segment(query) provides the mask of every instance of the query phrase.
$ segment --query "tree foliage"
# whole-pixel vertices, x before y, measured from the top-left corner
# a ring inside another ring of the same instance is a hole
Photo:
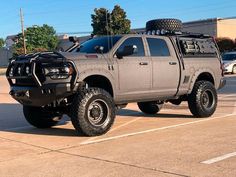
[[[26,43],[27,53],[55,50],[56,47],[58,43],[58,38],[57,40],[56,32],[53,27],[52,27],[45,24],[42,26],[33,26],[26,29],[25,32]],[[23,54],[23,37],[21,32],[19,35],[18,33],[18,42],[14,47],[14,53],[18,55],[21,54]]]
[[[0,38],[0,48],[2,48],[4,46],[5,42],[3,38]]]
[[[96,35],[118,34],[126,34],[130,32],[130,28],[131,24],[130,20],[128,19],[127,18],[126,12],[118,5],[116,5],[112,11],[113,12],[109,12],[107,9],[103,8],[96,9],[94,10],[94,14],[91,15],[92,20],[93,34]]]
[[[216,41],[218,46],[220,50],[220,52],[231,51],[235,49],[236,47],[236,45],[234,41],[229,38],[224,37],[222,38],[217,38]]]

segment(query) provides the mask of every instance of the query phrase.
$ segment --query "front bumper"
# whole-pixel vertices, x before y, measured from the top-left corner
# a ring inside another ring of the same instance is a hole
[[[33,106],[44,106],[49,104],[56,100],[62,99],[69,96],[69,95],[73,94],[73,89],[72,91],[70,83],[65,83],[61,84],[48,84],[41,87],[32,87],[12,86],[11,88],[10,95],[16,100],[20,103],[24,105]]]
[[[67,97],[75,93],[78,85],[77,80],[78,76],[78,72],[76,67],[73,61],[68,60],[58,53],[48,52],[43,53],[39,53],[22,56],[20,56],[12,60],[9,65],[6,74],[11,90],[9,94],[16,100],[20,103],[24,105],[35,106],[44,106],[52,103],[56,103]],[[73,69],[74,72],[66,79],[60,79],[54,80],[44,74],[43,69],[43,64],[54,66],[62,65],[65,63],[69,63]]]

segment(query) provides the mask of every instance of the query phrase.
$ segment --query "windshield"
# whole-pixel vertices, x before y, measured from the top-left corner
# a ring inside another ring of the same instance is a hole
[[[223,60],[231,61],[232,60],[236,60],[236,54],[224,54],[222,57]]]
[[[121,36],[107,36],[103,37],[99,37],[92,39],[89,40],[81,44],[80,47],[75,50],[75,52],[84,53],[97,53],[96,47],[101,47],[101,45],[104,49],[103,48],[103,53],[105,53],[109,52],[112,47],[116,44],[121,37]]]

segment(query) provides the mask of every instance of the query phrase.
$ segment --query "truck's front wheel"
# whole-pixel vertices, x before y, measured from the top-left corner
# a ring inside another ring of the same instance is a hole
[[[72,123],[75,128],[78,132],[81,132],[88,136],[96,136],[104,134],[110,129],[114,122],[115,116],[115,105],[112,97],[105,90],[98,88],[88,88],[90,89],[86,89],[82,90],[76,95],[71,107],[71,117]]]
[[[48,109],[41,107],[35,107],[27,106],[23,106],[23,112],[26,119],[28,123],[29,123],[34,126],[38,128],[49,128],[56,125],[60,120],[62,116],[62,115],[48,110]]]
[[[158,113],[161,109],[163,105],[163,103],[151,102],[140,102],[138,103],[137,103],[139,108],[143,113],[150,114],[154,114]]]
[[[195,83],[195,84],[191,94],[188,97],[188,105],[191,112],[195,117],[203,118],[204,117],[209,117],[214,114],[215,111],[217,106],[217,94],[216,90],[214,86],[211,82],[205,81],[199,81]]]

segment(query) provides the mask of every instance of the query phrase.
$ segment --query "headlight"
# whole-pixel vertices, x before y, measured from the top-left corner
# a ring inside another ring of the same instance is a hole
[[[50,67],[44,68],[44,72],[46,76],[48,76],[52,79],[65,79],[69,78],[69,76],[73,74],[74,71],[72,66],[70,64],[66,64],[66,65],[59,67]]]

